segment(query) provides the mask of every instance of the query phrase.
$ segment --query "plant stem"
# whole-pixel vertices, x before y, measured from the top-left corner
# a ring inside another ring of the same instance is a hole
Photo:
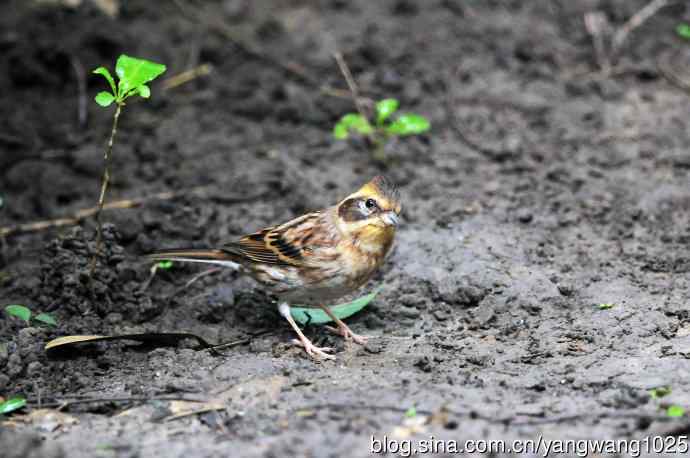
[[[89,276],[92,277],[95,270],[98,256],[100,254],[102,242],[102,232],[101,215],[104,204],[105,196],[110,179],[111,158],[114,141],[117,131],[118,122],[124,103],[118,102],[116,108],[113,119],[113,123],[109,140],[104,156],[105,165],[102,180],[101,190],[95,215],[97,226],[97,233],[96,248],[91,261],[90,272]]]
[[[350,91],[350,94],[358,113],[365,121],[371,125],[371,122],[363,105],[360,98],[358,87],[347,64],[344,59],[342,53],[336,51],[333,55],[346,82]],[[370,143],[370,147],[378,148],[378,143],[375,132],[372,132],[366,135]],[[373,126],[374,130],[377,128]]]

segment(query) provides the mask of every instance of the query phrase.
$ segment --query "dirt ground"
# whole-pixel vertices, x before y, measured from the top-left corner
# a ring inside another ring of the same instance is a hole
[[[0,321],[0,395],[25,394],[32,409],[64,400],[127,398],[134,400],[71,403],[62,410],[79,423],[56,424],[11,417],[15,425],[0,425],[0,449],[14,456],[48,457],[169,456],[369,456],[372,437],[454,439],[629,439],[690,433],[690,419],[666,417],[668,405],[690,406],[690,151],[690,106],[687,92],[668,81],[658,62],[682,70],[690,55],[690,43],[679,40],[673,29],[690,11],[680,4],[663,9],[630,36],[611,77],[600,76],[582,15],[601,9],[616,28],[647,3],[641,0],[523,1],[354,1],[328,0],[181,2],[122,2],[119,16],[113,20],[88,4],[72,9],[15,1],[0,6],[0,226],[61,217],[95,205],[111,113],[91,101],[105,83],[84,71],[113,62],[121,52],[167,63],[167,77],[208,62],[213,73],[167,91],[153,83],[151,100],[126,106],[114,154],[114,177],[108,200],[143,197],[171,190],[182,194],[173,200],[152,200],[138,208],[106,212],[106,251],[90,288],[85,279],[94,239],[94,223],[7,237],[0,247],[0,295],[3,305],[17,303],[56,315],[58,328],[28,327],[4,315]],[[316,364],[285,343],[293,336],[268,297],[250,281],[227,270],[184,286],[202,268],[178,264],[149,280],[149,268],[140,255],[162,247],[211,245],[331,204],[380,172],[400,184],[405,216],[392,257],[365,290],[383,285],[374,303],[348,321],[356,332],[374,337],[366,347],[349,346],[315,325],[305,331],[319,343],[338,346],[337,361]],[[335,142],[330,131],[338,117],[353,110],[352,101],[322,88],[347,89],[331,54],[342,50],[365,96],[397,98],[403,108],[426,115],[433,125],[429,134],[390,143],[388,165],[377,163],[361,141]],[[62,335],[146,332],[192,332],[214,343],[243,339],[265,330],[275,331],[215,355],[187,341],[171,346],[117,342],[95,344],[50,356],[42,348],[48,340]],[[224,409],[172,419],[180,407],[169,398],[219,401]],[[85,77],[86,119],[79,120],[79,74]],[[649,389],[671,386],[671,394],[655,400]]]

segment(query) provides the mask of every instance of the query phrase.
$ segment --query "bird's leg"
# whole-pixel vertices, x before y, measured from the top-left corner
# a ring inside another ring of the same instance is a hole
[[[311,357],[317,359],[321,358],[326,359],[335,359],[335,356],[325,352],[332,352],[334,348],[326,347],[317,347],[305,336],[291,315],[289,304],[283,302],[278,305],[279,312],[289,323],[298,336],[299,340],[294,340],[295,344],[302,346]]]
[[[338,329],[326,326],[326,328],[337,334],[341,335],[347,340],[351,340],[358,344],[362,345],[366,344],[368,337],[359,335],[355,333],[341,320],[337,317],[333,313],[326,305],[318,305],[335,323]]]

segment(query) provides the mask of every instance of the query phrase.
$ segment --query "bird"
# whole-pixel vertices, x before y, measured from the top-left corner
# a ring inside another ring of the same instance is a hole
[[[328,329],[357,344],[365,345],[367,337],[356,334],[328,308],[329,302],[356,291],[372,277],[391,251],[401,214],[401,200],[398,187],[386,177],[378,175],[336,204],[325,209],[308,213],[281,224],[265,228],[215,248],[203,249],[168,249],[149,254],[147,258],[152,261],[168,260],[207,263],[233,268],[251,277],[277,299],[279,314],[286,319],[298,338],[292,340],[315,360],[335,359],[333,347],[317,347],[304,334],[290,313],[290,305],[298,304],[302,307],[322,309],[337,326]]]

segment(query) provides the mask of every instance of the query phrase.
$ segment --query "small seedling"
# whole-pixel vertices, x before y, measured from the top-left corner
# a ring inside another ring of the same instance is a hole
[[[101,75],[107,80],[111,91],[103,91],[98,93],[95,98],[96,103],[103,107],[109,107],[112,103],[116,104],[110,136],[104,155],[105,164],[97,209],[95,216],[97,225],[97,236],[96,249],[92,259],[90,272],[92,276],[95,269],[97,257],[101,250],[102,238],[102,227],[100,218],[110,177],[110,165],[113,146],[117,130],[119,117],[127,99],[137,95],[145,99],[150,97],[151,92],[147,84],[165,72],[166,66],[161,64],[142,59],[132,57],[122,54],[117,60],[115,70],[118,77],[117,86],[113,77],[107,68],[100,66],[92,72]]]
[[[669,395],[671,392],[671,387],[667,386],[664,386],[660,387],[654,388],[648,391],[652,399],[658,399],[665,396]]]
[[[415,418],[417,414],[416,408],[413,406],[411,407],[405,411],[404,415],[408,418]]]
[[[608,310],[614,307],[616,305],[612,303],[602,303],[598,305],[598,308],[601,310]]]
[[[672,418],[683,417],[685,414],[685,410],[686,409],[681,406],[675,405],[671,405],[666,409],[666,413],[668,417],[674,417]]]
[[[168,270],[173,267],[173,262],[168,260],[166,261],[161,261],[156,264],[158,268],[166,270]]]
[[[6,313],[11,316],[18,318],[26,322],[27,326],[31,320],[41,322],[53,326],[57,326],[57,322],[53,316],[47,313],[40,313],[34,316],[29,308],[22,305],[9,305],[5,307]]]
[[[26,399],[21,396],[15,396],[0,403],[0,415],[4,415],[12,412],[16,410],[20,409],[26,405]]]
[[[690,24],[684,23],[682,23],[676,26],[676,32],[681,38],[685,39],[690,40]]]
[[[411,113],[394,116],[398,109],[399,103],[397,99],[390,98],[381,100],[375,104],[375,121],[371,122],[363,113],[349,113],[343,116],[335,126],[333,132],[335,138],[341,140],[347,139],[353,131],[370,139],[375,146],[375,150],[380,157],[384,144],[392,137],[401,137],[420,134],[430,130],[430,123],[426,118],[420,115]]]

